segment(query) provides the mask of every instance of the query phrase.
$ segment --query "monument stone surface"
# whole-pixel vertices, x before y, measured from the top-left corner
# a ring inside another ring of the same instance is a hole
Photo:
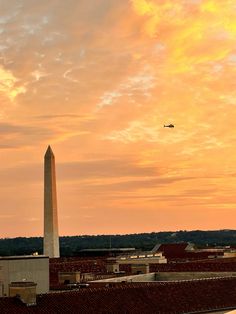
[[[60,256],[59,249],[58,224],[57,203],[56,182],[55,159],[53,152],[49,145],[44,157],[44,254],[51,258],[55,258]]]

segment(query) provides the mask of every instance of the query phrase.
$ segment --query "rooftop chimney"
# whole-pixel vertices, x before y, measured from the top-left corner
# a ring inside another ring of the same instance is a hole
[[[36,305],[36,288],[37,284],[33,282],[29,282],[23,281],[21,282],[11,282],[11,284],[9,284],[9,296],[12,297],[18,297],[22,302],[28,306],[31,306]]]

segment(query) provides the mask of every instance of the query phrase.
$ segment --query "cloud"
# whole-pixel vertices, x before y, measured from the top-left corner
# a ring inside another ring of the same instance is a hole
[[[0,123],[0,131],[2,144],[1,145],[3,149],[10,148],[17,148],[15,147],[21,148],[34,145],[32,144],[39,141],[44,142],[46,138],[52,137],[50,138],[52,138],[56,136],[57,132],[52,128],[40,126],[35,126],[27,124],[20,124],[2,123],[4,122]]]
[[[0,95],[2,95],[8,98],[12,101],[20,94],[22,94],[26,93],[26,87],[25,89],[24,85],[20,85],[18,84],[19,80],[14,76],[12,72],[0,66],[0,75],[1,79],[0,86]]]
[[[11,219],[15,216],[13,215],[8,215],[2,214],[4,215],[0,215],[0,218],[3,219]]]
[[[121,101],[129,101],[129,99],[133,99],[134,98],[136,94],[141,94],[145,96],[146,97],[150,96],[151,89],[154,87],[155,83],[155,78],[153,74],[152,73],[151,69],[147,68],[145,68],[142,70],[137,74],[133,76],[129,77],[116,88],[115,90],[107,92],[101,97],[101,102],[96,106],[100,109],[101,109],[106,106],[110,106],[117,102],[121,97]]]
[[[58,165],[59,177],[63,180],[81,180],[85,179],[98,178],[102,181],[106,178],[135,177],[152,176],[158,175],[157,174],[160,170],[155,167],[151,166],[142,166],[138,165],[137,161],[133,160],[114,159],[94,160],[89,161],[85,161],[70,163],[65,163]]]
[[[64,234],[75,233],[88,227],[85,215],[94,217],[97,226],[91,226],[92,232],[103,230],[130,231],[130,221],[134,222],[133,231],[142,231],[156,228],[156,220],[163,229],[171,227],[194,228],[201,226],[229,227],[233,222],[232,216],[235,185],[235,147],[236,135],[234,131],[236,113],[235,98],[236,13],[234,1],[190,0],[169,1],[155,0],[104,0],[91,2],[86,0],[46,1],[12,0],[1,6],[0,31],[1,36],[0,55],[0,114],[1,160],[0,175],[2,179],[0,198],[3,208],[1,214],[16,212],[15,208],[24,210],[25,218],[31,210],[37,218],[42,207],[43,156],[47,145],[51,144],[56,155],[58,186],[58,198],[62,217],[67,211],[70,218],[62,228]],[[107,215],[108,219],[121,212],[123,217],[127,217],[127,224],[117,218],[105,224],[102,216]],[[22,234],[28,230],[40,234],[39,223],[35,229],[28,223],[22,229]],[[165,123],[174,123],[175,129],[162,128]],[[2,224],[0,229],[9,234],[13,233]],[[228,215],[222,215],[221,207],[228,210]],[[216,217],[211,213],[218,208]],[[189,217],[187,221],[177,217]]]
[[[173,183],[181,181],[191,180],[194,178],[188,177],[170,177],[168,178],[158,177],[155,178],[136,178],[136,180],[126,180],[124,181],[117,179],[115,183],[108,182],[105,184],[102,182],[89,182],[86,184],[81,185],[83,186],[78,187],[78,191],[86,191],[86,193],[91,194],[103,193],[106,195],[108,191],[111,193],[123,193],[123,195],[128,195],[132,192],[138,192],[141,194],[138,196],[144,195],[144,200],[146,197],[145,191],[152,189],[156,189],[158,187],[169,186]],[[159,198],[156,196],[156,192],[153,192],[152,198]],[[163,196],[159,197],[162,198]],[[96,192],[93,191],[96,190]],[[169,197],[170,200],[170,194]]]
[[[214,1],[194,2],[179,1],[177,4],[173,1],[168,1],[164,3],[162,1],[140,0],[132,0],[134,10],[138,15],[146,17],[143,24],[143,29],[146,34],[151,37],[158,38],[165,47],[168,52],[168,57],[167,61],[168,71],[178,73],[191,71],[200,64],[207,64],[208,62],[224,60],[234,48],[234,40],[232,40],[236,29],[235,24],[231,18],[233,2],[229,0],[226,5],[218,4]]]

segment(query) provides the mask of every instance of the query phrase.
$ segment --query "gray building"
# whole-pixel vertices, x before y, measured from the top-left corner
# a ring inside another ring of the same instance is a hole
[[[49,290],[49,259],[47,256],[40,255],[36,256],[16,256],[0,257],[0,296],[9,296],[9,285],[13,282],[18,282],[31,281],[37,284],[36,292],[37,294],[42,293],[47,293]]]

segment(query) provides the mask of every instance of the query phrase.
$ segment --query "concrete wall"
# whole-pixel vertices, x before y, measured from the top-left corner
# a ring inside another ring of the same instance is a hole
[[[155,281],[155,273],[147,273],[149,274],[132,275],[130,276],[116,277],[108,279],[105,279],[94,281],[91,282],[108,282],[106,283],[113,282],[146,282]]]
[[[236,257],[236,252],[224,252],[224,253],[223,257],[226,258],[231,258]]]
[[[4,296],[3,295],[3,285],[0,281],[0,297]]]
[[[163,257],[159,258],[155,257],[151,257],[149,258],[130,258],[122,259],[120,258],[116,260],[117,263],[122,264],[165,264],[167,263],[167,259]]]
[[[81,280],[81,275],[79,271],[77,272],[60,272],[58,273],[59,281],[60,284],[64,284],[65,281],[68,281],[68,283],[79,283]]]
[[[149,264],[145,265],[147,264],[142,265],[144,264],[139,265],[141,264],[132,264],[131,267],[131,272],[133,275],[138,274],[145,274],[149,273]]]
[[[20,258],[14,257],[10,258],[0,258],[0,268],[2,268],[2,279],[4,291],[4,295],[9,296],[9,289],[8,285],[12,282],[21,281],[25,280],[30,281],[37,283],[37,288],[36,293],[47,293],[49,290],[49,257],[42,258],[34,257],[31,258],[27,257],[18,257]]]
[[[236,272],[158,272],[160,273],[156,273],[155,281],[165,281],[184,280],[188,280],[206,278],[232,276],[236,276]]]
[[[106,267],[108,273],[115,273],[119,272],[119,264],[117,263],[113,263],[111,264],[107,264]]]
[[[29,306],[34,305],[36,305],[36,288],[37,284],[28,282],[24,282],[22,283],[14,283],[9,285],[9,296],[12,297],[18,296],[22,302]]]
[[[3,289],[3,270],[1,266],[0,267],[0,296],[1,298],[4,294]]]
[[[152,273],[136,275],[117,277],[93,281],[91,282],[98,282],[96,283],[103,282],[111,283],[122,282],[144,282],[165,281],[190,280],[204,278],[221,277],[227,277],[236,276],[236,272],[182,272],[162,272],[160,273]]]

